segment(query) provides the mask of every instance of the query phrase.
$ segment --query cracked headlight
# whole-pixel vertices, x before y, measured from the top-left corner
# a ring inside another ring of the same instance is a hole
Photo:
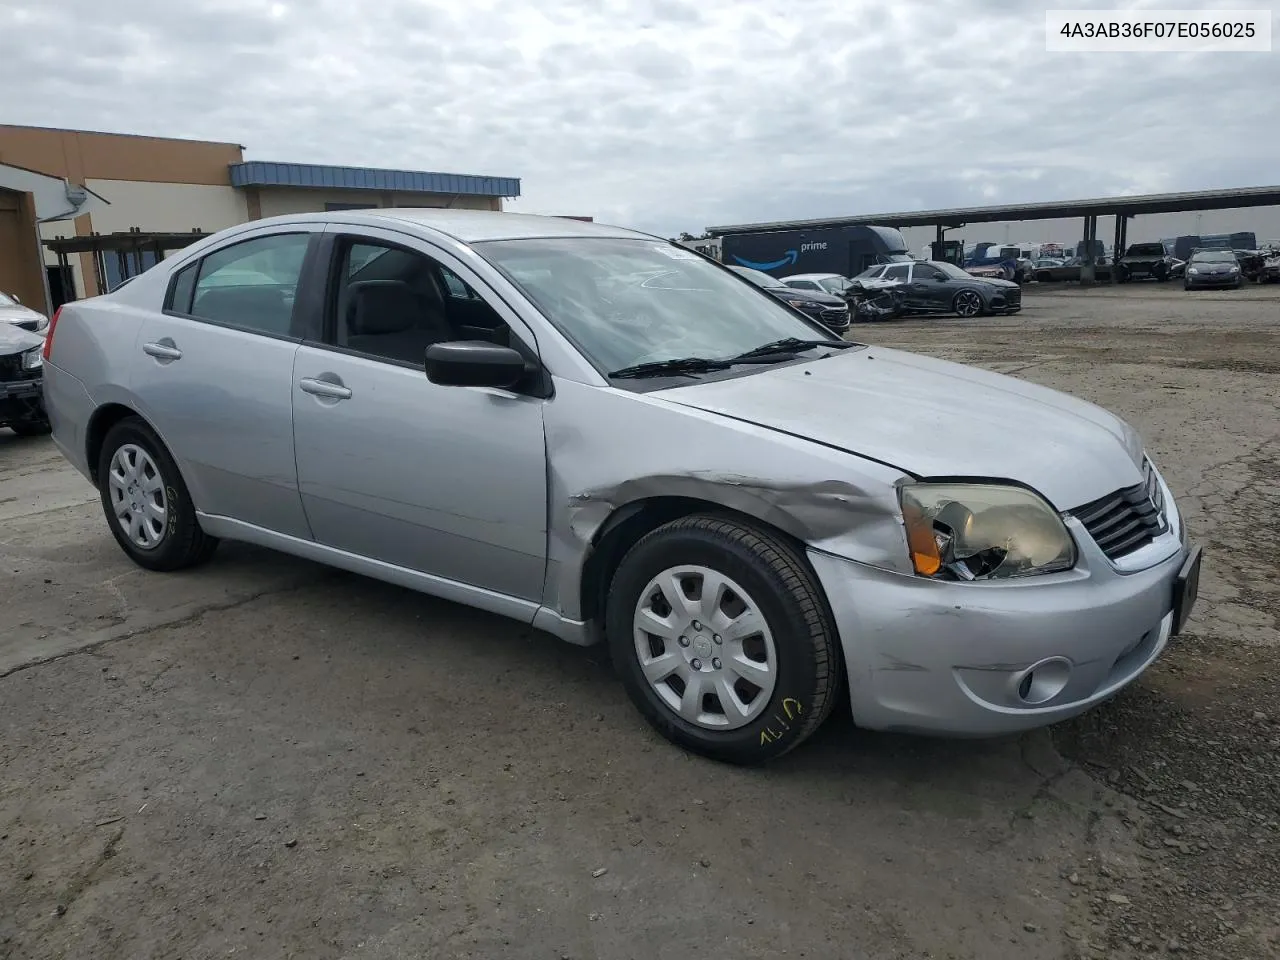
[[[913,567],[918,575],[937,579],[970,581],[1008,578],[1056,572],[1072,568],[1076,559],[1075,545],[1061,518],[1044,499],[1024,488],[996,484],[922,483],[901,486],[900,499]]]

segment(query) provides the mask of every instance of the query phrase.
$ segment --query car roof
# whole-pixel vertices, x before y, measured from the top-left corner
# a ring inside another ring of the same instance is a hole
[[[403,224],[419,225],[449,236],[464,243],[471,243],[495,240],[584,237],[665,240],[653,235],[609,225],[554,216],[502,212],[435,208],[379,208],[290,215],[254,221],[254,226],[267,226],[277,220],[283,224],[311,220],[403,228]]]
[[[840,274],[832,273],[803,273],[799,274],[794,274],[781,278],[784,280],[794,280],[798,279],[811,280],[832,279],[830,278],[844,279]]]

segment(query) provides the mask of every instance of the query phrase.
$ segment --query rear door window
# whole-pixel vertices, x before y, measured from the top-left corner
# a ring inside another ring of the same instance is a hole
[[[223,248],[207,256],[201,262],[188,315],[218,324],[272,336],[289,337],[291,333],[293,306],[311,233],[279,234],[255,238]],[[175,300],[180,287],[175,285]]]

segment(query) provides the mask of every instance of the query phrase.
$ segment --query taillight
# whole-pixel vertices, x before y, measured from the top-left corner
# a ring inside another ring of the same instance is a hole
[[[55,311],[51,319],[46,332],[42,355],[45,361],[49,361],[56,327],[62,307],[60,305]]]

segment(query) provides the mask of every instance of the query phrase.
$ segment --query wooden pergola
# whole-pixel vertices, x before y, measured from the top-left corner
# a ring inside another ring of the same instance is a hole
[[[115,256],[121,281],[142,272],[143,253],[153,253],[157,263],[170,251],[184,248],[210,235],[197,229],[189,232],[148,232],[135,228],[127,231],[106,234],[92,233],[86,236],[60,237],[44,240],[42,244],[56,255],[64,293],[74,293],[74,287],[70,275],[68,257],[74,254],[90,253],[93,258],[96,286],[99,292],[107,292],[106,256]]]

